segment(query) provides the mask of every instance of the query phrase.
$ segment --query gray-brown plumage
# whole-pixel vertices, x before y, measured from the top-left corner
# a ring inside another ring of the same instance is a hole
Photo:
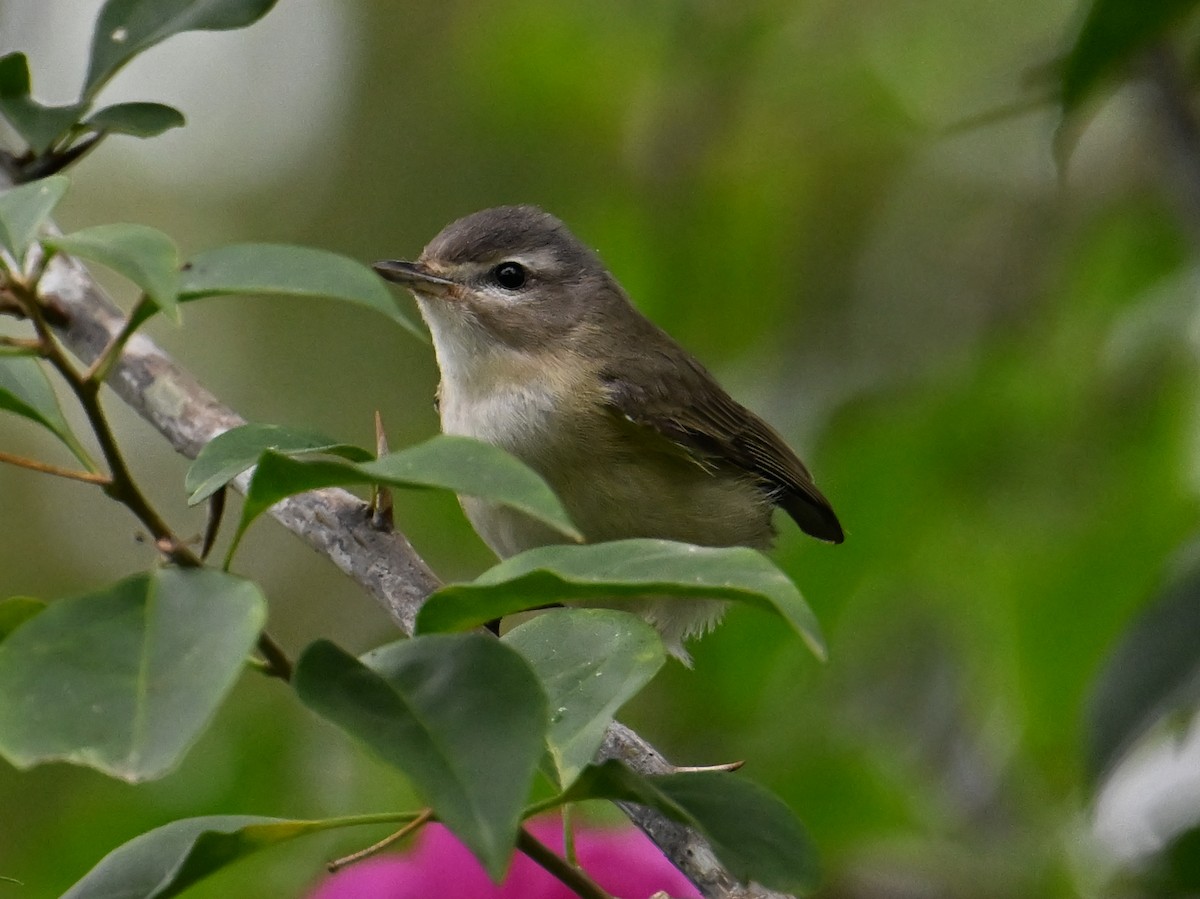
[[[806,468],[771,427],[732,399],[706,370],[663,331],[639,314],[601,261],[552,216],[528,205],[488,209],[452,223],[430,242],[417,262],[381,262],[375,266],[384,277],[410,287],[431,330],[442,378],[438,397],[443,430],[499,444],[538,471],[556,492],[589,541],[653,536],[707,545],[743,545],[766,548],[774,536],[770,514],[777,504],[807,533],[836,544],[844,538],[839,521]],[[463,497],[464,508],[481,536],[502,557],[557,539],[549,530],[510,510]],[[686,660],[682,639],[711,627],[724,605],[715,601],[645,600],[639,611],[660,629],[670,650]]]

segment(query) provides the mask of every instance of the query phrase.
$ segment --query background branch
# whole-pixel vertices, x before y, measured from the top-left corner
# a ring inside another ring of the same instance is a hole
[[[404,634],[412,635],[417,609],[441,583],[402,533],[378,531],[371,523],[366,504],[352,494],[339,489],[324,489],[288,499],[271,509],[271,515],[364,588],[381,605]],[[161,433],[180,454],[192,459],[209,440],[245,420],[213,396],[144,334],[134,334],[106,381],[116,394]],[[40,285],[48,316],[66,346],[87,365],[95,361],[121,329],[127,317],[100,289],[80,263],[57,255],[49,263]],[[650,810],[630,805],[625,809],[633,821],[660,846],[668,858],[711,899],[782,899],[782,894],[736,883],[700,836]],[[604,758],[618,758],[641,774],[661,774],[675,770],[656,749],[627,727],[611,725],[601,752]],[[243,492],[249,476],[244,474],[233,483]]]

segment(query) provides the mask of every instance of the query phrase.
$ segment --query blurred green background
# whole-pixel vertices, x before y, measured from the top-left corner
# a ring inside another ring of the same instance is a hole
[[[412,257],[450,219],[497,203],[534,202],[557,214],[600,253],[643,311],[677,337],[799,449],[847,526],[843,547],[817,545],[783,519],[776,558],[797,581],[828,632],[831,660],[822,667],[774,619],[738,609],[717,634],[694,646],[695,671],[673,665],[622,717],[682,764],[747,760],[746,773],[782,794],[808,825],[825,859],[824,897],[1040,897],[1107,895],[1163,833],[1161,804],[1095,800],[1084,774],[1084,708],[1089,689],[1114,641],[1158,588],[1194,532],[1200,471],[1194,254],[1159,112],[1142,87],[1124,87],[1096,109],[1061,179],[1051,156],[1058,113],[1051,103],[971,128],[958,123],[1047,92],[1046,69],[1076,35],[1083,10],[1073,2],[954,0],[608,0],[286,1],[246,32],[179,36],[133,63],[102,98],[173,101],[189,116],[189,127],[151,142],[114,138],[78,168],[59,217],[64,228],[136,220],[172,233],[187,253],[240,240],[296,242],[368,260]],[[309,817],[407,806],[405,783],[302,710],[281,685],[249,674],[181,769],[160,782],[135,788],[65,765],[19,773],[0,764],[0,872],[24,881],[0,893],[32,899],[55,896],[118,843],[173,818],[217,812]],[[225,300],[189,305],[182,330],[157,321],[150,331],[215,393],[250,419],[307,427],[366,445],[379,408],[398,448],[436,431],[430,349],[367,313],[329,303]],[[154,559],[125,512],[87,488],[1,467],[0,595],[66,596],[147,566]],[[273,634],[293,652],[324,634],[359,652],[391,637],[374,604],[289,535],[265,523],[253,529],[239,560],[270,596]],[[40,100],[65,102],[78,87],[97,1],[0,0],[0,51],[27,50]],[[194,891],[195,896],[297,896],[330,858],[376,838],[359,831],[312,839],[235,867]],[[398,494],[396,520],[444,578],[471,577],[491,560],[448,496]],[[201,514],[183,506],[184,467],[150,428],[112,404],[138,470],[181,530],[200,530]],[[1189,793],[1164,774],[1126,793],[1200,808],[1194,761]],[[56,458],[57,448],[20,420],[2,422],[4,449]]]

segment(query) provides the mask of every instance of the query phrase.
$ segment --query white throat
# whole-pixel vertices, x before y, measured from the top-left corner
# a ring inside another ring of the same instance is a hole
[[[417,299],[430,329],[442,379],[439,394],[439,405],[442,428],[445,433],[469,436],[499,445],[530,462],[530,448],[545,439],[553,424],[560,397],[566,388],[557,370],[542,353],[507,346],[487,333],[479,324],[453,310],[447,310],[439,300]]]

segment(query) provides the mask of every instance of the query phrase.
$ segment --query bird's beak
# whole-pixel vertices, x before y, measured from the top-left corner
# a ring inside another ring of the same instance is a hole
[[[384,279],[404,286],[417,293],[445,298],[457,296],[459,285],[455,282],[428,272],[422,264],[396,260],[386,260],[374,263],[372,267]]]

